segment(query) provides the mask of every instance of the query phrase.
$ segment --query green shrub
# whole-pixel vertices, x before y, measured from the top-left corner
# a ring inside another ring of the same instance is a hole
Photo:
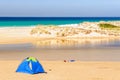
[[[99,24],[100,28],[120,28],[119,26],[112,25],[112,24],[105,23],[101,23]]]

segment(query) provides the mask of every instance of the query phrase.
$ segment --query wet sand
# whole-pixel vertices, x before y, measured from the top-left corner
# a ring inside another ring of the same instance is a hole
[[[9,45],[3,46],[2,44],[2,48],[0,45],[0,60],[21,60],[27,57],[32,56],[37,58],[41,60],[57,60],[55,61],[60,60],[70,60],[72,59],[80,61],[120,61],[120,48],[118,47],[116,47],[112,48],[114,47],[95,48],[80,48],[76,49],[72,48],[69,49],[65,48],[67,49],[63,48],[65,49],[61,48],[63,49],[55,48],[57,49],[51,48],[53,49],[49,48],[48,49],[44,48],[37,48],[29,44],[30,45],[26,44],[20,44],[22,45],[18,44],[20,45],[14,45],[10,46],[12,45],[7,46]]]

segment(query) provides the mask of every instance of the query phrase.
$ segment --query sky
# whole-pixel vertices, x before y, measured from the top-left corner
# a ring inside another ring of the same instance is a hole
[[[3,17],[120,17],[120,0],[0,0],[0,16]]]

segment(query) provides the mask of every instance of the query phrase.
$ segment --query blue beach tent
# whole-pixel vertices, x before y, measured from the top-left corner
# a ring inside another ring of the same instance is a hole
[[[24,59],[20,65],[18,67],[16,71],[17,72],[26,73],[31,74],[44,73],[45,72],[42,66],[36,58],[32,57],[27,57],[29,58]]]

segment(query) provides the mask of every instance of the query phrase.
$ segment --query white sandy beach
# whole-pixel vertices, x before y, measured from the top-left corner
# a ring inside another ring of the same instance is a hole
[[[27,43],[31,42],[32,36],[31,38],[30,32],[33,27],[21,27],[23,28],[19,27],[15,28],[16,27],[12,27],[10,28],[0,28],[0,38],[1,36],[0,42],[1,44],[5,44],[12,43],[10,44],[14,43],[12,44],[17,43]]]

